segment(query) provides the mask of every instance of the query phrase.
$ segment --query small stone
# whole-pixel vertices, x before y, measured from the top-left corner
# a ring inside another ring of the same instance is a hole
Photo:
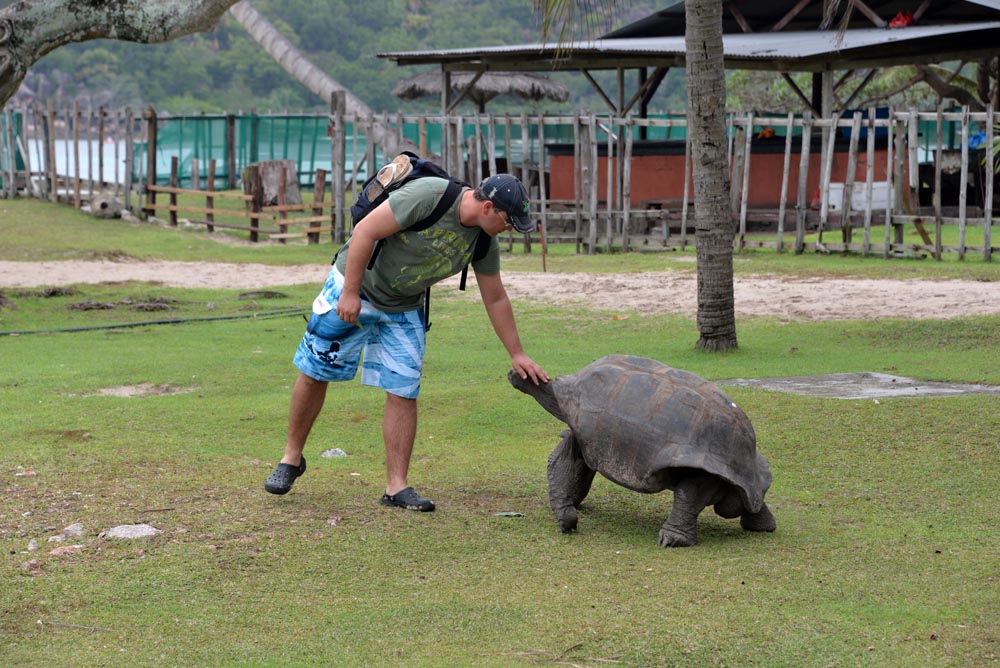
[[[116,218],[120,217],[124,206],[112,193],[102,192],[94,197],[89,207],[83,207],[81,208],[95,217],[106,218]]]
[[[25,571],[33,577],[36,577],[42,575],[42,568],[41,563],[37,560],[33,559],[21,564],[21,569]]]
[[[136,525],[120,525],[109,530],[102,535],[107,538],[114,538],[127,539],[147,537],[161,533],[161,531],[147,524],[138,524]]]
[[[66,536],[61,534],[60,535],[52,536],[48,538],[48,542],[52,543],[53,542],[64,542],[66,538]]]
[[[324,451],[321,455],[322,457],[327,458],[339,458],[348,456],[346,452],[339,448],[334,448]]]
[[[84,526],[80,523],[75,523],[68,526],[63,529],[63,536],[68,537],[80,537],[84,534],[85,530]]]
[[[31,539],[28,544],[27,549],[30,552],[37,551],[38,549],[38,544],[36,539]]]
[[[72,556],[78,554],[83,549],[84,545],[64,545],[56,548],[50,551],[49,554],[56,557]]]

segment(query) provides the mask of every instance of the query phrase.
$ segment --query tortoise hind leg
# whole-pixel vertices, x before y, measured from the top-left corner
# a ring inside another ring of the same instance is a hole
[[[578,519],[577,509],[587,495],[596,472],[587,466],[572,431],[566,430],[561,433],[562,439],[550,455],[547,469],[550,505],[555,515],[560,528],[563,533],[575,531]]]
[[[773,532],[776,528],[776,520],[765,502],[757,513],[746,513],[741,516],[740,523],[742,528],[747,531]]]
[[[715,476],[707,473],[695,473],[681,480],[675,487],[673,504],[670,515],[661,528],[659,535],[659,544],[664,547],[687,547],[697,544],[697,519],[702,510],[716,501],[724,490],[725,483]]]

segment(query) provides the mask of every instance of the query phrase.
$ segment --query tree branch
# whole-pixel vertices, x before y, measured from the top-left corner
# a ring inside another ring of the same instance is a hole
[[[972,111],[982,111],[984,107],[983,102],[972,92],[962,87],[951,84],[940,77],[931,66],[924,65],[916,65],[917,69],[922,76],[922,80],[929,86],[943,99],[950,98],[963,105],[967,105]]]
[[[221,15],[237,0],[161,0],[157,2],[138,0],[25,0],[0,9],[0,107],[13,95],[30,67],[47,53],[66,44],[104,38],[141,43],[156,43],[170,41],[184,35],[212,30]]]

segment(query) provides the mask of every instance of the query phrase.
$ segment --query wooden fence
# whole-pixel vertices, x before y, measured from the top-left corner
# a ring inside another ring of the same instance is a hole
[[[276,201],[272,204],[265,203],[262,183],[259,178],[250,178],[244,193],[220,192],[214,189],[215,161],[210,161],[204,190],[196,180],[190,188],[179,188],[178,157],[171,160],[171,177],[169,186],[148,185],[146,189],[146,201],[142,208],[150,217],[166,210],[168,224],[175,228],[179,223],[179,213],[189,214],[184,218],[187,224],[204,225],[209,233],[218,229],[247,231],[251,242],[258,242],[264,234],[269,239],[285,243],[287,239],[304,238],[309,244],[319,243],[321,233],[334,231],[333,202],[325,201],[326,172],[318,169],[311,202],[290,202],[286,191],[287,175],[283,174],[277,186]],[[178,205],[179,196],[185,196],[187,200],[204,198],[205,206]],[[243,208],[218,207],[215,200],[228,200],[242,203]],[[157,194],[167,195],[168,203],[157,202]],[[192,173],[199,174],[197,164]]]
[[[82,107],[77,102],[69,110],[56,110],[50,102],[47,106],[28,105],[14,112],[10,106],[4,109],[3,123],[8,137],[4,144],[16,150],[6,152],[6,159],[0,167],[4,185],[3,196],[12,197],[21,192],[27,196],[54,201],[64,201],[78,207],[99,192],[108,191],[123,197],[125,206],[131,209],[133,192],[142,186],[133,180],[136,147],[144,145],[144,129],[142,119],[136,117],[130,108],[112,111]]]
[[[189,188],[207,204],[195,212],[156,203],[155,193],[177,196],[178,175],[169,186],[149,185],[153,168],[135,169],[134,159],[150,165],[153,158],[144,148],[156,126],[126,111],[111,114],[104,110],[57,112],[50,107],[24,109],[26,121],[18,134],[6,110],[7,145],[15,146],[21,165],[8,154],[2,170],[5,194],[61,199],[77,206],[96,191],[110,188],[124,196],[126,206],[151,212],[192,213],[190,220],[212,229],[229,227],[280,239],[298,235],[315,242],[324,231],[338,244],[350,234],[347,206],[357,194],[362,166],[370,174],[385,157],[377,154],[371,141],[361,141],[378,122],[419,145],[426,155],[428,128],[441,137],[441,166],[473,184],[498,170],[517,174],[529,189],[540,230],[536,238],[574,243],[578,252],[684,249],[694,244],[693,187],[685,118],[622,118],[582,113],[565,116],[526,115],[414,116],[354,117],[335,110],[329,115],[331,179],[319,182],[317,200],[300,210],[244,207],[245,220],[225,221],[210,201],[233,197],[207,188]],[[880,115],[873,108],[844,117],[821,118],[730,113],[727,130],[735,247],[764,247],[782,251],[854,252],[888,257],[905,254],[979,254],[987,261],[992,259],[996,180],[987,165],[994,164],[995,113],[961,111],[893,111]],[[113,135],[114,163],[125,162],[122,178],[106,179],[101,146]],[[134,193],[147,193],[145,205],[134,206],[130,199]],[[57,153],[73,171],[59,172]],[[970,148],[970,137],[983,136],[979,149]],[[921,235],[918,243],[903,231],[911,228]],[[283,223],[281,216],[313,220]],[[648,140],[655,132],[668,140]],[[323,200],[329,182],[331,202]]]

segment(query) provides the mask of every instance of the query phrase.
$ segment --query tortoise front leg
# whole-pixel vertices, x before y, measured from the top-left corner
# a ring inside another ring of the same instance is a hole
[[[562,532],[568,533],[576,530],[578,518],[577,509],[587,495],[596,472],[587,466],[571,429],[561,432],[562,439],[549,457],[547,471],[549,486],[549,496],[550,504]]]
[[[697,519],[702,510],[716,501],[723,491],[724,482],[715,476],[707,473],[695,473],[680,481],[674,490],[674,498],[671,513],[659,532],[659,544],[664,547],[683,547],[692,546],[697,543]]]

